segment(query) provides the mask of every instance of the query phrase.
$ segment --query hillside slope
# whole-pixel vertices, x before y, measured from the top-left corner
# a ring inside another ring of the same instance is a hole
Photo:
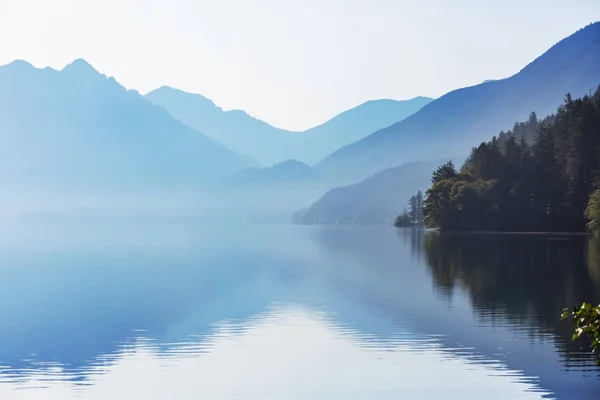
[[[241,110],[225,111],[204,96],[186,92],[166,86],[164,86],[148,93],[144,96],[147,100],[166,109],[172,115],[186,124],[239,153],[249,155],[255,158],[263,165],[270,165],[285,159],[290,150],[299,139],[298,133],[276,128],[261,120],[254,118]]]
[[[368,101],[344,112],[324,123],[302,133],[302,138],[294,150],[295,157],[309,164],[314,165],[323,159],[332,152],[346,145],[361,139],[378,129],[384,128],[404,119],[418,111],[434,99],[425,97],[417,97],[409,100],[401,101],[386,99]]]
[[[254,167],[243,170],[219,183],[218,186],[221,188],[235,189],[247,187],[248,188],[259,189],[263,187],[275,185],[295,186],[320,180],[313,168],[306,164],[295,160],[287,160],[271,167],[261,168]]]
[[[488,82],[478,85],[453,91],[432,102],[413,115],[389,127],[379,130],[365,138],[333,153],[316,166],[318,171],[331,179],[341,183],[359,180],[385,168],[409,161],[445,156],[455,156],[466,154],[473,143],[477,143],[511,127],[516,121],[525,120],[532,110],[541,115],[552,113],[568,91],[576,97],[594,90],[600,82],[600,23],[594,23],[558,43],[537,59],[510,78]]]
[[[449,159],[435,159],[437,160],[411,162],[395,167],[388,168],[356,184],[332,189],[330,190],[309,208],[296,213],[294,217],[294,223],[308,225],[356,224],[361,225],[392,224],[395,219],[408,204],[408,199],[419,190],[424,192],[430,185],[433,171]],[[458,165],[462,164],[462,159],[454,158],[453,162]]]
[[[226,179],[211,186],[203,197],[206,207],[210,207],[210,214],[224,221],[247,222],[261,222],[289,224],[295,211],[309,205],[325,192],[327,188],[313,168],[308,165],[295,160],[288,160],[271,167],[261,168],[248,168]]]
[[[128,91],[113,79],[99,73],[83,60],[77,60],[60,71],[49,68],[38,69],[23,61],[16,61],[0,68],[0,179],[3,185],[52,189],[101,188],[105,189],[142,188],[160,189],[192,187],[224,177],[254,164],[248,157],[238,155],[175,119],[165,110],[146,101],[136,91]]]
[[[311,165],[320,161],[329,154],[341,147],[363,138],[375,130],[386,127],[405,118],[414,113],[430,102],[431,98],[419,97],[404,101],[390,100],[386,99],[369,101],[342,113],[322,124],[303,132],[296,132],[278,129],[239,110],[225,111],[203,96],[164,86],[145,95],[147,100],[164,108],[179,120],[239,153],[249,155],[255,158],[264,166],[271,166],[292,158]]]

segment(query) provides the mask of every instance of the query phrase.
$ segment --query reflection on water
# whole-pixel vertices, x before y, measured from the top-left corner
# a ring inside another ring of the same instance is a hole
[[[85,381],[68,375],[58,366],[48,366],[27,370],[17,381],[7,374],[3,380],[11,383],[12,392],[6,392],[6,396],[14,395],[16,389],[24,389],[28,396],[36,395],[40,398],[65,398],[77,396],[92,399],[114,398],[116,391],[124,398],[164,399],[171,398],[244,398],[303,399],[316,397],[350,399],[414,397],[427,393],[430,397],[447,397],[449,387],[452,398],[467,398],[474,393],[490,392],[487,398],[535,399],[541,395],[540,390],[519,374],[496,362],[485,361],[470,364],[440,347],[435,338],[398,338],[387,343],[370,343],[370,336],[339,326],[331,325],[330,319],[315,310],[292,305],[273,309],[241,325],[224,322],[215,326],[212,334],[203,338],[190,337],[185,341],[162,344],[142,336],[129,343],[118,346],[113,355],[99,357],[79,372]],[[436,386],[429,387],[432,377],[436,375]],[[457,386],[458,382],[470,382],[469,386]]]
[[[560,320],[561,311],[565,306],[571,307],[585,301],[598,303],[599,283],[597,277],[600,266],[594,254],[598,252],[599,244],[597,239],[584,236],[522,235],[492,234],[440,234],[432,232],[424,236],[425,256],[438,292],[449,297],[458,288],[467,294],[479,321],[483,324],[512,324],[518,329],[525,329],[533,339],[548,333],[557,334],[556,341],[568,367],[583,368],[589,365],[590,354],[587,347],[572,341],[572,325]]]
[[[531,399],[542,398],[597,399],[599,376],[585,344],[570,342],[571,325],[559,319],[562,308],[584,301],[599,301],[600,247],[595,240],[583,236],[563,238],[543,235],[446,234],[379,227],[240,227],[235,230],[179,225],[134,227],[17,227],[0,239],[0,399],[86,399],[305,398],[328,399],[466,398]]]

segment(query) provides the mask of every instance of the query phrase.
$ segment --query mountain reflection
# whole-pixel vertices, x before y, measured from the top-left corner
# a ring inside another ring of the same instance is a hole
[[[267,333],[300,326],[299,344],[311,337],[316,326],[367,351],[434,354],[509,373],[534,388],[554,393],[559,398],[594,398],[597,388],[596,370],[587,347],[570,341],[571,325],[560,320],[561,308],[599,299],[600,243],[584,236],[559,238],[540,235],[464,235],[373,227],[240,227],[236,229],[199,229],[193,226],[148,227],[69,231],[57,239],[56,233],[37,229],[32,239],[31,232],[0,249],[1,276],[0,286],[0,384],[67,381],[76,386],[90,385],[114,366],[143,353],[154,354],[162,368],[177,360],[210,356],[216,344],[247,336],[266,323],[271,327]],[[267,350],[282,351],[275,342],[265,344]],[[302,319],[288,319],[300,312]],[[398,367],[397,374],[410,366]]]

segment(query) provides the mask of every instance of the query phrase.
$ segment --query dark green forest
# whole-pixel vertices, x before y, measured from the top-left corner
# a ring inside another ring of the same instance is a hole
[[[575,99],[567,93],[564,103],[557,110],[555,114],[539,120],[533,112],[527,122],[516,123],[513,129],[498,135],[474,148],[459,171],[451,162],[443,164],[433,173],[431,186],[423,202],[423,212],[426,225],[446,230],[548,231],[579,232],[589,230],[596,233],[600,233],[600,85],[595,93]]]

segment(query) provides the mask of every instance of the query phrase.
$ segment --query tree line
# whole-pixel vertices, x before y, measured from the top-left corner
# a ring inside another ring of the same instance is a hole
[[[423,193],[419,190],[416,195],[413,195],[409,200],[408,207],[409,208],[405,207],[403,212],[396,218],[395,225],[397,227],[419,227],[425,225],[424,220],[425,220],[423,212],[423,204],[424,198]]]
[[[474,148],[460,170],[456,169],[452,162],[445,163],[433,173],[431,186],[422,202],[422,214],[426,226],[449,230],[548,231],[582,232],[587,229],[600,234],[600,85],[595,92],[575,100],[567,93],[564,103],[557,110],[555,114],[539,120],[533,112],[527,121],[518,123],[509,132],[503,132]]]

